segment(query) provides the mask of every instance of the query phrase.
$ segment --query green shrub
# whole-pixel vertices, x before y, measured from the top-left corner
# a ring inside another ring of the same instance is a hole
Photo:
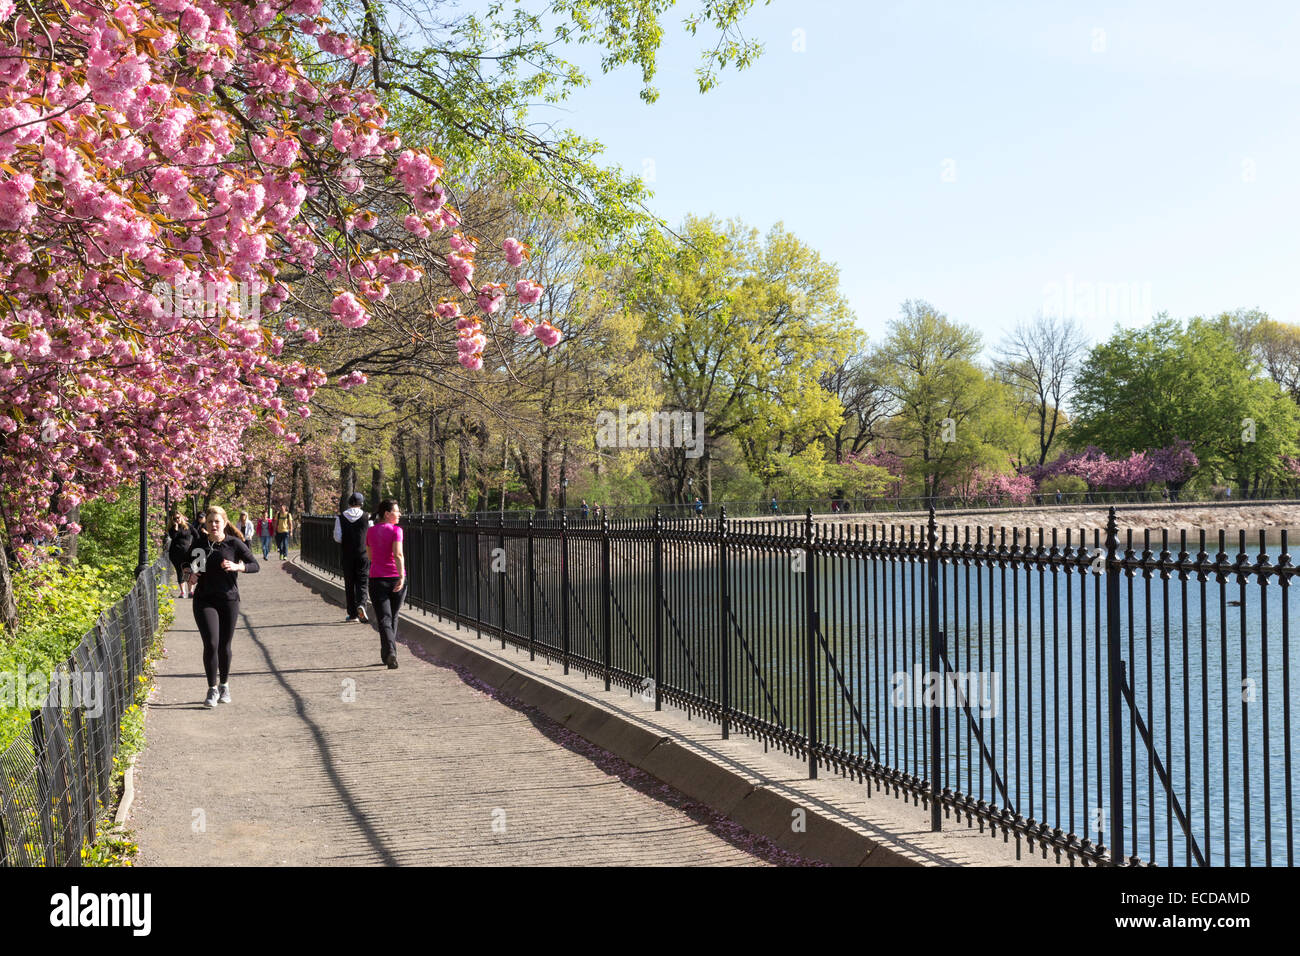
[[[122,598],[129,590],[133,581],[131,569],[115,564],[106,564],[96,567],[80,563],[68,568],[57,561],[48,560],[31,567],[17,569],[13,575],[13,587],[18,610],[17,633],[8,634],[0,630],[0,674],[16,675],[20,672],[48,674],[67,660],[102,612]],[[29,713],[22,701],[0,700],[0,749],[4,748],[29,723]]]

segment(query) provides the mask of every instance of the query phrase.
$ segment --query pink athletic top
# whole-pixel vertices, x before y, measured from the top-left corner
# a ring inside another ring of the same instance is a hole
[[[403,541],[403,531],[400,525],[387,523],[377,523],[366,530],[366,544],[369,552],[370,564],[369,576],[373,578],[398,577],[398,569],[393,553],[393,543]]]

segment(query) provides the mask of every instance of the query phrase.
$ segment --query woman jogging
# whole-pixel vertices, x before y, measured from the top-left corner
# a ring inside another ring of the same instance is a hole
[[[191,550],[194,545],[194,533],[184,515],[174,514],[169,527],[170,541],[168,548],[168,556],[175,569],[182,598],[190,598],[190,585],[186,578],[187,567],[191,560]]]
[[[195,585],[193,606],[194,614],[203,642],[203,664],[209,688],[204,705],[209,708],[231,703],[228,683],[231,661],[231,648],[235,625],[239,612],[239,595],[236,576],[240,572],[255,573],[260,567],[238,529],[230,524],[224,509],[213,505],[206,514],[206,534],[200,538],[199,545],[203,552],[196,556],[189,572],[189,582]]]
[[[402,541],[404,533],[399,525],[400,509],[396,501],[387,498],[381,504],[377,523],[366,530],[366,544],[370,563],[368,588],[381,640],[381,659],[390,670],[398,668],[396,636],[397,620],[406,584]]]
[[[277,546],[282,559],[287,559],[289,537],[293,530],[293,520],[286,506],[281,505],[275,519],[275,530]]]

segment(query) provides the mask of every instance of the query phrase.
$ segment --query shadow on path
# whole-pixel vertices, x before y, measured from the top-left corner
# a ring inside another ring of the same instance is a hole
[[[282,672],[276,668],[268,649],[258,636],[257,630],[249,621],[246,614],[241,611],[241,617],[248,634],[261,652],[266,662],[269,674],[273,675],[284,690],[293,700],[297,716],[310,730],[324,770],[332,786],[346,810],[386,866],[398,866],[399,862],[378,832],[360,809],[355,798],[340,776],[329,743],[319,725],[308,716],[304,700],[286,679],[285,674],[293,671]],[[324,669],[328,672],[339,669]]]

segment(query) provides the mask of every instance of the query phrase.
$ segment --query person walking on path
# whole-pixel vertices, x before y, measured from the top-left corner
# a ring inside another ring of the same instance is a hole
[[[260,517],[257,523],[257,533],[260,538],[262,547],[264,560],[268,559],[272,541],[273,529],[274,523],[270,511]]]
[[[206,517],[206,534],[199,543],[204,552],[195,557],[188,574],[190,583],[195,585],[193,606],[194,614],[203,642],[203,665],[209,688],[204,705],[211,709],[220,703],[230,704],[229,678],[234,630],[239,613],[239,595],[236,576],[239,572],[256,573],[259,565],[238,529],[230,524],[224,509],[214,506],[209,508]]]
[[[255,534],[255,527],[247,511],[240,511],[239,529],[246,543],[251,541]]]
[[[700,497],[696,495],[694,502],[694,509],[697,516],[703,516],[704,505]]]
[[[294,526],[293,520],[286,506],[281,505],[275,519],[275,532],[277,545],[281,559],[287,559],[289,538]]]
[[[374,524],[363,508],[364,496],[359,492],[353,492],[348,499],[350,507],[336,516],[333,537],[335,542],[341,544],[341,564],[344,580],[348,622],[368,622],[365,603],[369,574],[369,561],[366,545],[367,530]]]
[[[369,593],[380,637],[381,660],[391,669],[398,668],[396,636],[397,620],[406,585],[403,546],[403,531],[398,523],[401,515],[398,503],[390,498],[380,503],[379,522],[366,530],[365,538],[369,559]]]
[[[588,503],[584,497],[581,504],[581,511],[583,520],[588,520],[590,513],[590,508]]]
[[[175,569],[182,598],[189,598],[191,593],[189,583],[186,577],[186,569],[191,559],[191,550],[195,542],[195,535],[184,515],[175,513],[170,523],[169,532],[168,556]]]

